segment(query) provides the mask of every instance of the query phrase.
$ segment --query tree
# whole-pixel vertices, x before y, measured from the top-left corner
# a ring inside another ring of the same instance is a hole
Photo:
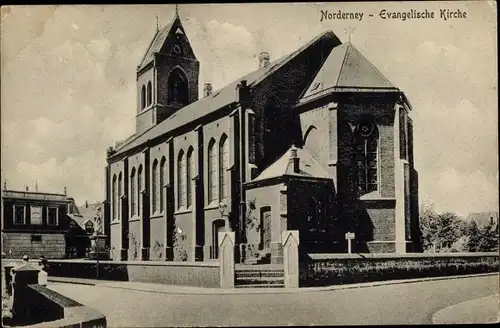
[[[499,235],[498,234],[498,224],[494,222],[490,222],[486,227],[479,228],[474,220],[469,223],[468,230],[469,240],[468,247],[468,251],[473,252],[490,252],[498,250]]]
[[[420,216],[420,226],[422,234],[422,245],[425,250],[431,250],[434,252],[451,251],[456,242],[465,234],[466,227],[463,221],[454,213],[448,212],[439,214],[435,212],[432,204],[425,204],[421,207]]]

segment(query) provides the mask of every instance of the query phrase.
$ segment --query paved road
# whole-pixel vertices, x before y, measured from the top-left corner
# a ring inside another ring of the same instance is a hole
[[[92,286],[65,284],[54,284],[48,287],[102,312],[107,316],[109,327],[200,326],[253,326],[276,325],[337,325],[360,324],[368,325],[413,324],[432,324],[432,315],[439,310],[454,304],[491,295],[498,292],[499,277],[495,275],[470,278],[453,279],[372,287],[355,289],[283,294],[209,295],[180,295],[120,289],[101,286]]]

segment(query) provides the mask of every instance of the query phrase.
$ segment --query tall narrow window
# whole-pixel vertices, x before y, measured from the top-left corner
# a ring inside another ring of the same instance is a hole
[[[137,178],[138,194],[138,215],[141,216],[142,214],[142,205],[143,207],[142,200],[143,183],[142,178],[142,166],[143,165],[139,166]]]
[[[166,167],[166,158],[162,157],[160,164],[160,176],[159,180],[160,196],[160,212],[163,212],[165,204],[164,205],[165,189],[164,187],[165,183],[165,177],[166,171],[165,173]]]
[[[141,89],[141,110],[145,108],[146,106],[146,90],[144,84]]]
[[[22,206],[14,205],[14,224],[18,225],[22,225],[26,224],[26,219],[25,206]]]
[[[152,86],[151,81],[149,81],[147,87],[147,106],[150,106],[152,103]]]
[[[112,198],[111,203],[112,201],[112,210],[113,220],[116,220],[117,218],[117,179],[116,175],[114,175],[112,181]]]
[[[408,141],[407,132],[406,115],[405,111],[402,107],[399,112],[400,113],[399,117],[400,137],[400,158],[403,159],[408,159],[407,153],[408,147],[407,148]]]
[[[137,196],[136,191],[136,185],[135,168],[133,168],[131,172],[130,179],[130,212],[132,217],[136,215],[136,208],[137,210],[136,204],[136,200]]]
[[[221,138],[219,146],[219,198],[221,201],[227,198],[227,192],[226,188],[227,182],[227,178],[226,174],[229,167],[229,143],[226,135],[224,134]]]
[[[378,189],[378,167],[377,163],[378,141],[378,133],[376,125],[369,118],[363,118],[356,128],[355,135],[355,151],[356,183],[359,195],[369,193]]]
[[[193,172],[194,168],[194,151],[192,147],[189,148],[187,155],[187,160],[186,181],[186,200],[187,208],[189,208],[192,204],[192,179],[194,176]]]
[[[120,172],[118,180],[118,202],[117,206],[118,214],[118,220],[121,220],[122,210],[122,200],[121,198],[123,194],[123,182],[122,173]]]
[[[249,163],[255,164],[256,156],[256,148],[255,127],[255,115],[252,114],[248,116],[248,136],[249,144],[248,159]]]
[[[48,207],[47,224],[55,226],[58,225],[58,208],[56,207]]]
[[[178,157],[178,161],[177,165],[178,167],[177,174],[178,172],[178,208],[185,207],[186,205],[186,163],[184,157],[184,152],[185,151],[181,150]]]
[[[158,196],[157,192],[159,192],[157,182],[158,184],[158,162],[156,159],[153,162],[151,178],[152,177],[151,189],[151,193],[152,199],[151,197],[152,205],[152,210],[155,214],[158,210]]]
[[[217,176],[216,178],[217,173],[216,169],[217,163],[217,159],[215,145],[215,140],[211,139],[208,146],[208,199],[209,203],[216,200],[217,196],[216,189],[217,191]]]

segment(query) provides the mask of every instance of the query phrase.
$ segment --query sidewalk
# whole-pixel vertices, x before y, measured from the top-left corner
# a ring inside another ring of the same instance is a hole
[[[71,278],[61,277],[49,277],[47,281],[51,282],[81,284],[90,285],[97,285],[101,287],[125,289],[158,293],[171,294],[208,295],[245,294],[284,294],[341,290],[359,288],[363,288],[389,285],[413,283],[431,281],[455,279],[496,275],[500,275],[497,273],[487,273],[485,274],[463,275],[458,276],[436,277],[401,280],[396,280],[372,282],[354,284],[317,287],[287,288],[258,288],[254,289],[248,288],[236,288],[230,289],[197,287],[191,286],[169,285],[153,283],[122,281],[110,281],[90,279]]]
[[[490,295],[490,296],[460,303],[443,309],[435,313],[432,318],[432,322],[435,324],[461,324],[484,323],[498,323],[500,319],[500,294]]]

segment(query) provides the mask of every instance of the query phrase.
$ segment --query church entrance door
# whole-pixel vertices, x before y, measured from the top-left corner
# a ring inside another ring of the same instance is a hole
[[[271,222],[272,218],[271,213],[271,207],[263,207],[261,210],[261,239],[263,247],[263,249],[269,249],[271,245]]]
[[[219,242],[218,233],[224,231],[225,227],[225,221],[222,219],[218,219],[214,221],[213,220],[212,229],[212,234],[213,232],[212,239],[212,254],[211,258],[216,259],[218,259],[219,253]]]

